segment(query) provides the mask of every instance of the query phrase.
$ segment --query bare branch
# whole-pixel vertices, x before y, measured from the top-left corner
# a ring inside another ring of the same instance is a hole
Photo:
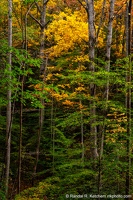
[[[101,10],[101,15],[99,23],[98,28],[96,35],[96,40],[98,38],[101,27],[103,23],[104,17],[104,13],[106,2],[106,0],[103,0],[102,11]]]
[[[81,5],[82,6],[84,6],[83,7],[87,12],[87,9],[85,5],[83,5],[83,2],[82,4],[81,0],[78,0],[78,1]]]
[[[44,3],[45,6],[49,1],[50,0],[46,0]]]
[[[27,16],[29,13],[31,9],[35,3],[34,1],[30,6],[26,14],[26,19],[27,17]]]
[[[116,17],[121,9],[125,6],[126,3],[125,3],[116,11],[118,12],[114,13],[114,17]]]
[[[48,27],[46,26],[52,21],[50,20],[46,22],[44,26],[44,27]]]
[[[37,2],[35,2],[35,4],[39,12],[41,13],[41,9]]]
[[[39,24],[39,25],[42,29],[43,25],[38,21],[40,20],[37,19],[29,12],[30,17]]]

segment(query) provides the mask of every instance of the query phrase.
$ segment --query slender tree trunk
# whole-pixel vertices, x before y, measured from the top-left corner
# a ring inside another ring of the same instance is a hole
[[[20,76],[21,86],[21,90],[20,105],[20,126],[19,141],[19,148],[18,163],[18,186],[17,184],[18,193],[22,192],[21,191],[21,179],[22,163],[22,142],[23,126],[23,102],[22,104],[23,98],[23,94],[24,80],[24,76]],[[22,34],[22,49],[25,49],[26,51],[27,52],[27,36],[26,32],[27,22],[26,20],[27,20],[27,16],[26,14],[26,19],[24,22],[23,19],[23,7],[21,4],[21,18]],[[27,58],[27,53],[26,54],[26,60]],[[24,64],[23,67],[24,68],[25,68]],[[25,28],[24,26],[25,24]]]
[[[107,34],[107,38],[106,53],[106,63],[107,61],[105,68],[108,73],[110,70],[110,62],[111,50],[112,36],[113,26],[114,10],[114,6],[115,0],[110,0],[110,5],[109,18],[108,27]],[[108,101],[109,97],[109,77],[107,77],[107,84],[105,93],[106,95],[106,102]]]
[[[109,18],[107,31],[107,35],[106,52],[106,56],[105,58],[106,62],[105,69],[109,74],[110,69],[110,65],[111,47],[112,40],[113,24],[114,12],[114,8],[115,0],[110,0],[110,3]],[[105,97],[105,108],[103,110],[103,124],[104,125],[100,126],[100,134],[98,135],[101,135],[100,140],[102,141],[99,141],[100,145],[99,151],[101,152],[99,152],[100,160],[103,154],[104,142],[105,123],[105,119],[107,114],[108,107],[109,93],[109,75],[108,75],[106,80],[107,82],[105,89],[104,95],[105,93],[104,99]]]
[[[81,99],[80,102],[80,119],[81,133],[81,140],[82,152],[82,156],[81,157],[83,163],[84,161],[84,152],[85,154],[84,147],[84,130],[83,121],[83,117],[82,104]]]
[[[52,94],[51,101],[51,135],[52,147],[53,157],[52,161],[53,167],[52,166],[53,170],[53,175],[55,171],[55,135],[54,120],[54,99]]]
[[[106,62],[105,69],[109,74],[110,68],[111,46],[112,40],[113,26],[114,10],[114,8],[115,0],[110,0],[110,3],[109,18],[107,31],[107,35],[106,52],[106,56],[105,58]],[[105,120],[107,113],[108,108],[109,92],[109,75],[107,75],[107,80],[106,78],[107,83],[106,85],[104,95],[105,93],[104,99],[105,97],[105,108],[103,110],[103,124],[104,125],[100,126],[100,133],[101,137],[100,140],[102,141],[99,141],[100,145],[99,153],[100,159],[102,158],[104,145],[104,140],[105,124]]]
[[[86,0],[86,8],[88,16],[89,40],[89,58],[90,62],[89,66],[89,70],[91,73],[92,77],[94,76],[95,70],[94,60],[95,56],[95,49],[96,37],[96,33],[94,23],[95,19],[94,10],[94,1],[92,0]],[[97,140],[97,128],[95,124],[96,120],[96,109],[95,100],[96,90],[96,86],[93,82],[91,83],[90,84],[90,93],[91,97],[90,104],[90,144],[91,156],[94,160],[95,159],[98,157]]]
[[[105,108],[102,110],[103,114],[103,125],[100,125],[99,138],[99,167],[98,184],[98,194],[100,194],[101,186],[101,165],[103,153],[104,145],[104,141],[105,125],[105,121],[107,113],[108,108],[109,92],[109,76],[107,76],[107,83],[105,89]],[[113,24],[114,12],[114,8],[115,0],[110,0],[110,1],[109,18],[107,31],[107,35],[106,52],[106,59],[105,57],[106,63],[105,69],[109,74],[110,68],[110,64],[111,48],[112,38]],[[104,4],[102,5],[105,5],[105,1]]]
[[[98,29],[96,34],[96,38],[97,40],[100,32],[100,30],[104,21],[104,13],[106,2],[106,0],[103,0],[102,8],[101,15],[99,22]]]
[[[126,179],[126,191],[125,191],[128,196],[130,193],[130,167],[131,163],[130,154],[130,148],[131,130],[131,48],[132,36],[131,19],[132,1],[133,0],[129,0],[129,2],[127,2],[126,22],[126,55],[127,55],[129,60],[128,61],[128,66],[126,76],[126,80],[128,87],[126,93],[126,106],[127,124],[127,164]]]
[[[44,42],[45,36],[44,32],[46,21],[46,5],[44,0],[43,0],[43,4],[40,18],[41,27],[40,34],[40,57],[42,61],[40,68],[40,74],[43,74],[45,77],[46,73],[45,75],[46,72],[45,67],[45,58],[44,49],[45,49],[44,45],[45,47]]]
[[[6,130],[6,177],[5,184],[6,190],[5,193],[7,198],[8,196],[8,191],[9,179],[10,163],[10,159],[11,143],[11,120],[12,122],[11,117],[12,119],[11,112],[11,72],[12,58],[12,54],[11,50],[12,44],[12,0],[8,0],[8,44],[10,49],[9,56],[9,62],[8,60],[9,66],[8,68],[9,74],[8,76],[9,82],[7,94],[7,99],[8,103],[7,108],[7,113]]]
[[[23,102],[22,104],[23,96],[23,91],[24,77],[22,77],[21,86],[21,92],[20,107],[20,127],[19,142],[19,156],[18,171],[18,193],[20,193],[21,189],[21,175],[22,161],[22,138],[23,124]]]
[[[28,13],[32,18],[40,27],[40,56],[41,60],[40,71],[40,75],[44,76],[43,77],[42,84],[42,92],[43,94],[45,80],[46,76],[46,71],[48,59],[48,57],[44,55],[46,54],[44,53],[45,47],[44,42],[45,36],[44,32],[46,24],[46,6],[49,0],[42,0],[42,6],[41,6],[36,2],[34,2],[37,7],[37,9],[40,14],[40,20],[39,20],[33,16],[30,12],[30,9]],[[43,127],[44,115],[44,108],[40,108],[39,111],[39,124],[38,135],[36,151],[36,157],[34,169],[33,174],[33,183],[34,185],[34,180],[36,175],[38,162],[39,158],[39,154],[40,144],[41,136]],[[44,100],[42,97],[40,100],[40,102],[44,107]]]
[[[40,108],[39,111],[39,124],[38,135],[37,142],[36,153],[36,157],[34,169],[34,173],[33,182],[35,177],[36,176],[37,168],[39,157],[40,143],[42,130],[43,126],[43,123],[44,119],[43,121],[44,115],[44,109]],[[44,105],[44,101],[45,100],[41,99],[41,104]]]

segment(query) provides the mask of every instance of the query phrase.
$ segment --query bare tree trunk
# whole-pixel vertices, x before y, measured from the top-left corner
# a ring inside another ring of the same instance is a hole
[[[40,14],[40,20],[39,20],[33,16],[30,12],[30,9],[28,13],[31,17],[40,27],[40,56],[42,63],[41,61],[40,70],[40,75],[43,75],[42,86],[42,93],[44,89],[44,85],[46,76],[46,71],[48,58],[44,53],[45,47],[44,42],[45,36],[44,32],[46,24],[47,26],[46,19],[46,6],[49,0],[42,0],[42,6],[41,6],[36,2],[34,2],[36,6],[38,11]],[[43,127],[44,115],[44,108],[40,108],[39,111],[39,124],[38,135],[36,151],[36,157],[34,169],[33,174],[33,183],[34,185],[34,180],[36,175],[38,162],[39,158],[39,153],[40,145],[41,135]],[[42,97],[40,100],[40,102],[44,107],[44,100]],[[46,62],[45,64],[45,60],[46,58]]]
[[[101,15],[99,23],[97,32],[96,36],[96,40],[98,38],[100,31],[101,28],[104,20],[104,13],[106,2],[106,0],[103,0],[102,8]]]
[[[21,175],[22,161],[22,138],[23,124],[23,102],[22,104],[23,96],[23,88],[24,80],[24,76],[22,77],[21,86],[21,92],[20,107],[20,126],[19,141],[19,156],[18,171],[18,193],[20,193],[21,189]]]
[[[11,124],[12,119],[11,112],[11,72],[12,58],[12,54],[11,50],[12,44],[12,0],[8,0],[8,45],[10,49],[8,50],[10,51],[9,54],[9,62],[8,60],[9,66],[8,68],[9,74],[8,76],[9,82],[7,94],[7,99],[8,103],[7,108],[7,113],[6,130],[6,175],[5,184],[6,190],[5,192],[6,196],[7,199],[8,195],[8,191],[9,179],[10,163],[10,159],[11,143],[11,126],[12,122]]]
[[[113,26],[114,10],[114,8],[115,0],[110,0],[110,3],[109,18],[107,32],[107,36],[106,51],[106,55],[105,59],[106,61],[105,69],[109,74],[110,69],[110,64],[111,48],[112,38]],[[99,143],[100,144],[99,153],[100,159],[102,158],[104,145],[104,140],[105,124],[105,120],[107,113],[108,108],[109,92],[109,75],[107,77],[107,83],[105,89],[105,96],[104,96],[106,104],[105,102],[105,108],[103,110],[103,125],[100,125],[100,133],[99,135],[101,136],[99,140],[100,140]]]
[[[98,194],[100,194],[102,177],[101,176],[101,165],[103,153],[104,145],[104,141],[105,125],[105,121],[107,113],[108,107],[109,91],[109,75],[107,77],[107,83],[105,89],[105,94],[104,98],[106,103],[105,104],[105,108],[102,110],[103,114],[103,124],[99,126],[99,157],[99,165],[98,182]],[[109,74],[110,69],[110,61],[111,51],[112,35],[113,26],[114,10],[114,6],[115,0],[110,0],[110,3],[109,18],[107,31],[107,35],[106,52],[106,58],[105,58],[107,63],[106,64],[105,69]],[[103,8],[105,5],[105,1],[103,1]]]
[[[22,103],[23,99],[23,95],[24,79],[24,75],[21,77],[20,75],[21,86],[21,90],[20,105],[20,126],[19,141],[19,148],[18,163],[18,183],[17,188],[19,194],[21,191],[21,179],[22,163],[22,142],[23,126],[23,101]],[[22,34],[22,49],[25,49],[26,51],[27,52],[27,35],[26,31],[27,25],[27,12],[26,14],[26,18],[24,22],[23,19],[23,15],[22,10],[23,12],[23,7],[21,4],[21,18]],[[23,68],[25,68],[25,64],[23,64]],[[26,60],[27,58],[27,53],[26,54]],[[24,28],[24,24],[25,22],[25,26]]]
[[[131,46],[132,38],[131,17],[132,4],[132,0],[129,0],[129,2],[127,2],[126,20],[126,56],[128,56],[128,66],[126,76],[126,80],[128,87],[127,86],[126,97],[126,107],[127,125],[127,160],[127,165],[128,163],[126,174],[126,191],[125,191],[128,196],[130,193],[130,167],[131,163],[130,152],[130,148],[131,130]]]
[[[53,167],[52,165],[53,171],[53,175],[55,171],[55,130],[54,125],[55,127],[54,120],[54,99],[52,95],[51,100],[51,133],[52,147],[53,158],[52,161]]]
[[[84,156],[85,152],[84,147],[84,131],[83,118],[82,104],[81,99],[79,103],[80,103],[80,119],[81,133],[81,144],[82,150],[82,154],[81,158],[83,163],[84,163]]]
[[[108,73],[110,70],[110,59],[111,51],[112,35],[113,26],[114,12],[114,6],[115,0],[110,0],[110,4],[109,19],[108,26],[107,35],[107,39],[106,54],[106,63],[107,61],[105,68]],[[105,93],[106,95],[106,102],[108,101],[109,95],[109,75],[107,78],[107,84]]]
[[[40,74],[43,74],[44,76],[46,75],[45,72],[46,74],[45,67],[45,60],[44,47],[45,49],[44,45],[44,41],[45,37],[44,31],[46,22],[46,5],[44,0],[43,0],[42,11],[41,10],[41,14],[40,18],[41,16],[40,21],[41,25],[40,28],[41,26],[40,35],[40,57],[42,61],[40,68]]]
[[[86,9],[88,16],[89,40],[89,58],[90,62],[89,69],[93,78],[95,71],[94,59],[95,57],[95,49],[96,37],[96,33],[94,23],[95,19],[94,10],[94,1],[92,0],[85,0],[86,4]],[[90,84],[90,93],[91,97],[90,104],[90,144],[91,156],[94,160],[95,159],[98,157],[97,140],[97,128],[95,124],[96,120],[96,109],[95,100],[96,90],[96,86],[93,82],[91,83]]]

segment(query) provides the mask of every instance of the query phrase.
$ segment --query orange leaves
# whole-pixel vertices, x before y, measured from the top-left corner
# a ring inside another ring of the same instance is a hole
[[[122,14],[123,10],[124,12],[126,8],[126,3],[128,3],[124,0],[120,0],[122,1],[117,1],[115,2],[115,6],[117,9],[116,13],[117,11],[117,14]]]
[[[42,87],[43,87],[41,83],[39,83],[35,85],[34,88],[39,91],[42,91]]]
[[[53,92],[52,95],[57,101],[63,100],[63,99],[68,97],[68,94],[62,93],[61,94]]]
[[[62,88],[63,89],[70,88],[70,84],[59,84],[58,86]]]
[[[63,103],[63,105],[69,106],[73,106],[75,103],[69,100],[65,100]]]
[[[53,74],[51,73],[49,73],[46,78],[46,81],[51,80],[52,80],[53,76]]]
[[[83,87],[79,87],[75,89],[77,91],[75,92],[80,92],[85,91],[85,88]]]

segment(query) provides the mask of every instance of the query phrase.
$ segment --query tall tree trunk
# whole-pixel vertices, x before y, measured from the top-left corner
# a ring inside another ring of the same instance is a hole
[[[81,133],[81,144],[82,150],[82,154],[81,158],[83,163],[84,163],[84,156],[85,152],[84,147],[84,130],[83,117],[82,103],[81,98],[79,103],[80,107],[80,119]]]
[[[107,34],[106,51],[106,56],[105,58],[106,62],[105,69],[108,73],[110,72],[110,68],[111,46],[112,40],[113,26],[114,10],[114,8],[115,0],[110,0],[110,1],[109,18],[107,30]],[[100,139],[101,141],[99,142],[100,144],[99,152],[100,160],[103,154],[104,142],[105,123],[105,121],[107,113],[108,108],[109,92],[109,75],[107,75],[107,80],[106,78],[107,83],[106,85],[104,95],[105,93],[104,99],[105,97],[105,108],[103,110],[103,124],[104,125],[100,126],[100,135],[101,135]]]
[[[102,159],[101,161],[103,155],[104,141],[105,125],[105,121],[107,113],[108,108],[109,92],[109,75],[107,77],[107,83],[105,89],[105,108],[103,110],[103,124],[104,125],[100,126],[100,132],[99,136],[100,134],[99,149],[99,168],[98,185],[98,192],[100,195],[101,179],[101,163]],[[111,48],[112,38],[113,24],[114,12],[114,8],[115,0],[110,0],[110,1],[109,18],[107,31],[107,35],[106,52],[106,56],[105,58],[106,62],[105,69],[109,74],[110,69],[110,64]]]
[[[104,21],[104,13],[106,2],[106,0],[103,0],[102,9],[100,18],[98,28],[96,35],[96,38],[97,40],[100,32],[100,30]]]
[[[46,54],[44,53],[45,47],[44,42],[45,36],[44,32],[46,24],[46,6],[49,0],[42,0],[42,4],[41,6],[36,2],[34,2],[36,6],[38,11],[40,14],[40,20],[39,20],[36,18],[29,12],[28,13],[37,24],[39,24],[40,28],[40,56],[41,60],[40,71],[40,75],[43,75],[42,86],[42,92],[43,94],[45,80],[46,76],[46,72],[48,57],[44,55]],[[39,158],[39,153],[40,145],[41,135],[43,127],[44,115],[44,108],[40,108],[39,111],[39,124],[38,135],[36,151],[36,157],[34,169],[33,174],[33,183],[34,185],[34,180],[36,175],[38,162]],[[44,107],[44,100],[42,97],[40,100],[40,102]],[[45,61],[46,59],[46,63]]]
[[[131,19],[131,18],[132,0],[129,0],[129,2],[127,2],[126,22],[126,55],[128,58],[128,66],[126,76],[126,80],[128,87],[127,86],[126,97],[126,107],[127,125],[127,164],[126,179],[126,191],[125,191],[128,196],[130,193],[130,167],[131,163],[130,154],[130,148],[131,130],[131,48],[132,36]]]
[[[89,58],[90,62],[89,66],[89,70],[91,73],[92,77],[94,76],[95,70],[94,60],[95,56],[95,49],[96,37],[96,33],[94,23],[95,19],[94,12],[94,1],[92,0],[85,0],[86,4],[86,8],[88,16],[89,40]],[[90,93],[91,97],[90,104],[90,144],[91,156],[94,160],[95,159],[98,157],[97,140],[97,128],[95,124],[96,120],[96,109],[95,100],[96,90],[96,86],[93,82],[91,83],[90,84]]]
[[[107,38],[106,53],[106,63],[107,61],[105,68],[108,73],[110,70],[110,62],[111,50],[112,36],[113,24],[114,12],[114,8],[115,0],[110,0],[110,5],[109,18],[108,27],[107,34]],[[107,84],[105,92],[106,96],[106,102],[108,101],[109,95],[109,77],[107,77]]]
[[[21,191],[21,179],[22,163],[22,145],[23,123],[23,102],[22,104],[23,99],[23,95],[24,79],[24,75],[21,76],[23,77],[20,76],[21,85],[21,89],[20,106],[20,124],[19,141],[19,147],[18,164],[18,183],[17,188],[19,194]],[[27,12],[26,14],[25,21],[23,21],[23,7],[21,4],[21,18],[22,34],[22,49],[25,49],[26,51],[27,52],[27,35],[26,31],[27,25]],[[25,64],[23,64],[23,68],[21,69],[25,68]],[[27,59],[27,54],[26,52],[26,56],[25,59]],[[24,26],[25,24],[25,28]]]
[[[106,62],[105,69],[109,74],[110,68],[111,46],[112,40],[113,24],[114,12],[114,8],[115,0],[110,0],[110,1],[109,18],[107,30],[107,34],[106,51],[106,56],[105,58]],[[99,145],[100,143],[99,148],[99,152],[100,160],[103,154],[104,142],[105,123],[105,121],[107,113],[108,108],[109,92],[109,75],[107,75],[107,80],[106,78],[107,83],[106,85],[104,94],[106,95],[104,96],[105,102],[105,106],[103,110],[102,109],[103,113],[103,125],[100,126],[100,132],[99,136],[100,134]]]
[[[42,61],[40,68],[40,74],[43,74],[44,76],[46,75],[45,72],[46,74],[45,67],[45,56],[44,51],[45,47],[44,46],[44,42],[45,36],[44,31],[46,23],[46,4],[44,0],[43,1],[43,3],[41,12],[40,21],[41,24],[40,29],[41,27],[40,34],[40,57]]]
[[[54,125],[55,127],[54,118],[54,99],[52,94],[51,101],[51,135],[52,147],[53,157],[52,161],[53,167],[52,165],[53,171],[53,175],[55,171],[55,130]]]
[[[19,141],[19,156],[18,171],[18,193],[20,193],[21,189],[21,171],[22,165],[21,167],[22,163],[22,138],[23,124],[23,102],[22,104],[23,96],[23,88],[24,80],[24,76],[22,77],[21,86],[21,92],[20,107],[20,126]]]
[[[12,49],[11,51],[12,43],[12,0],[8,0],[8,40],[9,52],[10,50],[9,55],[9,62],[8,60],[9,65],[8,69],[9,73],[8,77],[9,81],[9,84],[7,94],[7,99],[8,103],[7,108],[7,113],[6,130],[6,177],[5,184],[6,190],[5,193],[7,198],[8,196],[8,191],[9,179],[10,163],[10,159],[11,143],[11,123],[12,125],[11,120],[12,122],[11,117],[12,119],[11,112],[11,73],[12,57]]]

